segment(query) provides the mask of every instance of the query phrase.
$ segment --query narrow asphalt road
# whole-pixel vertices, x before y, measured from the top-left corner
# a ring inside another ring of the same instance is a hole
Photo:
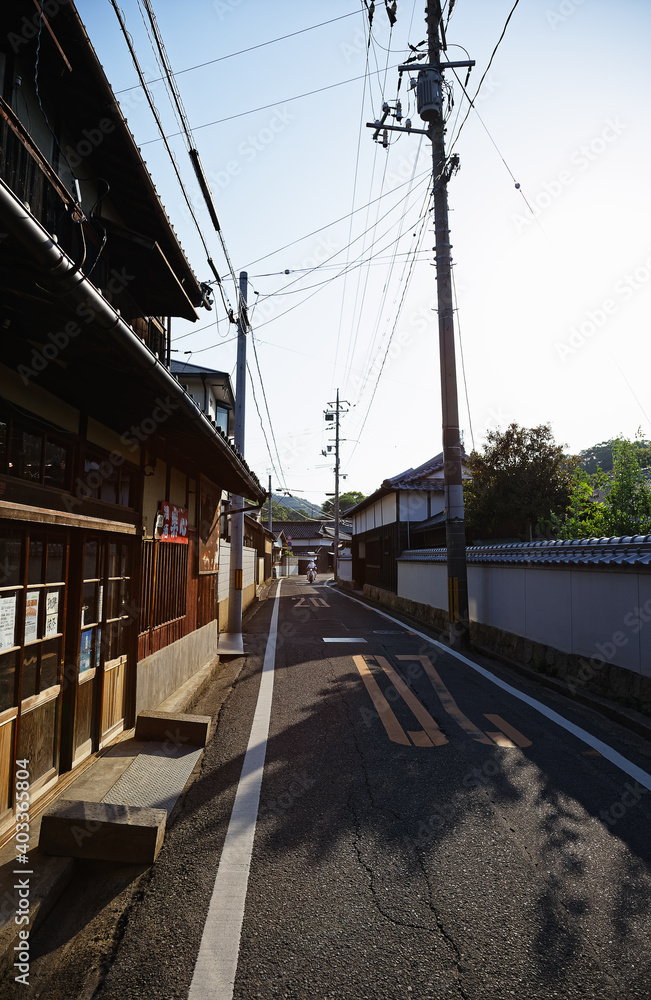
[[[647,999],[651,994],[651,816],[650,744],[594,713],[512,675],[504,668],[473,655],[483,674],[404,624],[389,620],[332,588],[300,579],[284,581],[247,624],[246,661],[202,761],[152,870],[94,893],[91,933],[66,931],[66,917],[78,905],[70,892],[35,937],[33,997],[212,1000],[255,998],[449,1000]],[[270,694],[268,734],[259,719],[266,684]],[[235,974],[234,987],[221,984],[230,961]],[[237,897],[243,878],[246,891],[238,917]],[[228,828],[237,792],[237,818]],[[240,782],[248,746],[246,783]]]

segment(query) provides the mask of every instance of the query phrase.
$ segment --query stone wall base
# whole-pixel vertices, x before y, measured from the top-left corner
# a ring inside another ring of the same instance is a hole
[[[471,622],[470,633],[472,645],[488,653],[492,653],[548,677],[556,678],[563,681],[572,695],[588,692],[651,716],[651,677],[645,677],[621,667],[604,661],[598,656],[591,658],[561,651],[489,625]],[[368,598],[405,613],[443,633],[447,631],[448,619],[446,611],[404,598],[382,589],[365,585],[363,591]]]

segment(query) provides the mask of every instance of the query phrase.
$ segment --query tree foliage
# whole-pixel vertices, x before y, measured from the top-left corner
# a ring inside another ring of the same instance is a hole
[[[562,446],[556,443],[549,424],[527,429],[513,423],[504,431],[489,431],[482,452],[473,451],[468,462],[473,478],[464,486],[466,519],[469,536],[477,538],[506,537],[518,536],[523,540],[530,538],[536,525],[549,522],[553,515],[561,515],[568,506],[574,482],[573,475],[578,459],[564,454]]]
[[[588,474],[582,469],[577,469],[575,480],[567,510],[564,515],[553,519],[552,523],[559,538],[576,538],[607,537],[651,533],[651,484],[643,467],[647,459],[645,443],[638,438],[635,442],[620,438],[612,440],[613,467],[609,473],[599,469],[593,474]]]
[[[600,469],[606,472],[612,471],[614,466],[614,448],[623,438],[614,438],[594,445],[579,452],[580,467],[588,474],[594,474]],[[651,465],[651,442],[644,439],[640,435],[631,443],[637,453],[641,466]]]
[[[365,499],[365,495],[358,491],[349,491],[344,493],[340,494],[339,501],[339,509],[342,513],[355,505]],[[325,517],[330,518],[334,517],[334,498],[328,498],[322,505],[322,513]]]

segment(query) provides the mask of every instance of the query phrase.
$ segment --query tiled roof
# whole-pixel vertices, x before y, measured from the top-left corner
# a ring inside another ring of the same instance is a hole
[[[467,563],[496,563],[562,565],[620,565],[643,566],[651,565],[651,535],[571,540],[564,540],[473,546],[466,549]],[[411,550],[402,553],[398,561],[407,562],[446,562],[446,548]]]
[[[293,539],[300,539],[319,538],[322,526],[325,522],[314,520],[316,521],[273,521],[272,527],[275,534],[279,534],[282,530],[287,538],[289,536]]]
[[[401,489],[424,490],[443,489],[443,479],[442,475],[444,464],[442,452],[415,469],[411,468],[393,477],[384,480],[381,488],[390,490]],[[470,457],[464,452],[462,456],[462,463],[466,465]]]

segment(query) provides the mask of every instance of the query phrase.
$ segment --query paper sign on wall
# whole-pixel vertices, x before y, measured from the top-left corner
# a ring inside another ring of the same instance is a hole
[[[38,638],[38,620],[40,591],[28,591],[26,597],[25,626],[25,632],[24,639],[25,643],[33,641]]]
[[[15,645],[16,596],[16,594],[8,596],[0,597],[0,651],[8,649]]]

